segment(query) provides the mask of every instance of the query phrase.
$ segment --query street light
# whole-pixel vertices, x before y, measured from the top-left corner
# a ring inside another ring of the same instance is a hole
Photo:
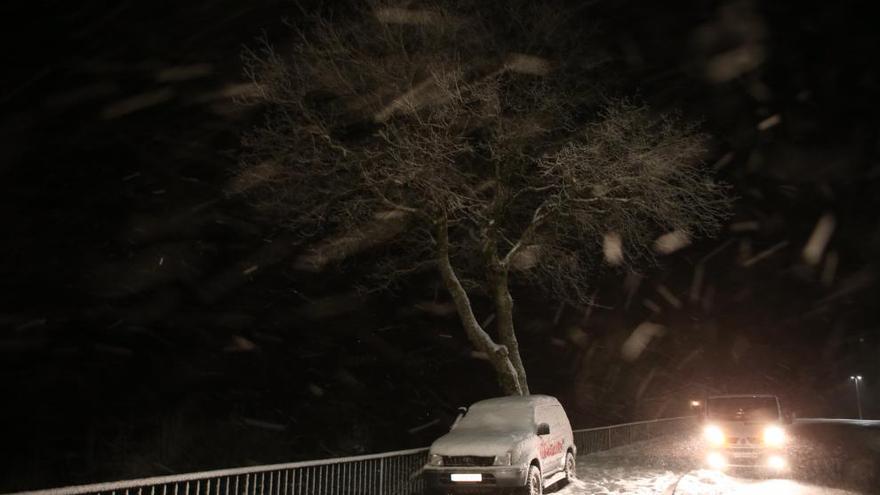
[[[849,378],[854,384],[856,392],[857,405],[858,409],[859,419],[863,419],[861,403],[860,394],[860,384],[862,380],[862,375],[854,375]]]

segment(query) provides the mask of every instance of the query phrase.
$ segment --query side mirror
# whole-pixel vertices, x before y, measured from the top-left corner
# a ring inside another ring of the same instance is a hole
[[[450,431],[454,429],[458,424],[462,418],[467,414],[468,408],[463,406],[461,406],[457,408],[458,413],[456,418],[453,423],[450,427]]]
[[[537,426],[537,434],[538,436],[549,435],[550,433],[550,429],[549,424],[545,423],[542,423]]]

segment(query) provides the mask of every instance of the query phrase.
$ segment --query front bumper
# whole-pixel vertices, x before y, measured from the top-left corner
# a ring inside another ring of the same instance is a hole
[[[707,457],[707,463],[710,467],[715,469],[738,468],[765,469],[773,471],[784,471],[788,469],[788,457],[784,451],[776,449],[760,448],[729,448],[725,449],[714,449],[710,451]]]
[[[527,470],[525,467],[511,466],[454,467],[426,466],[423,471],[423,477],[429,490],[463,493],[477,493],[491,491],[496,488],[521,487],[526,485]],[[469,481],[463,482],[451,480],[451,475],[459,473],[466,474],[478,474],[482,475],[482,481],[478,482]]]

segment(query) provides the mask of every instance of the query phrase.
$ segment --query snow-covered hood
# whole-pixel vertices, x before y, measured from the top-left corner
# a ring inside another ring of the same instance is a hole
[[[479,456],[491,456],[502,455],[514,449],[534,435],[529,432],[480,430],[470,429],[457,429],[435,440],[430,449],[431,453],[450,456],[468,455]]]

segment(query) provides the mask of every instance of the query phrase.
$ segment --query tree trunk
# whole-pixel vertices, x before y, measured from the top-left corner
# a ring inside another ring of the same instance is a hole
[[[482,352],[487,356],[495,371],[503,392],[508,395],[520,395],[524,393],[519,380],[519,376],[515,367],[509,358],[509,352],[506,346],[496,344],[489,335],[479,324],[473,312],[467,293],[461,284],[451,264],[449,256],[448,227],[445,219],[438,224],[437,235],[438,257],[438,265],[443,281],[453,300],[466,334],[476,350]]]
[[[508,288],[508,273],[506,267],[496,267],[491,280],[496,309],[498,334],[501,344],[507,347],[509,359],[516,372],[518,382],[524,396],[529,394],[526,371],[522,362],[516,337],[513,316],[513,300]]]

